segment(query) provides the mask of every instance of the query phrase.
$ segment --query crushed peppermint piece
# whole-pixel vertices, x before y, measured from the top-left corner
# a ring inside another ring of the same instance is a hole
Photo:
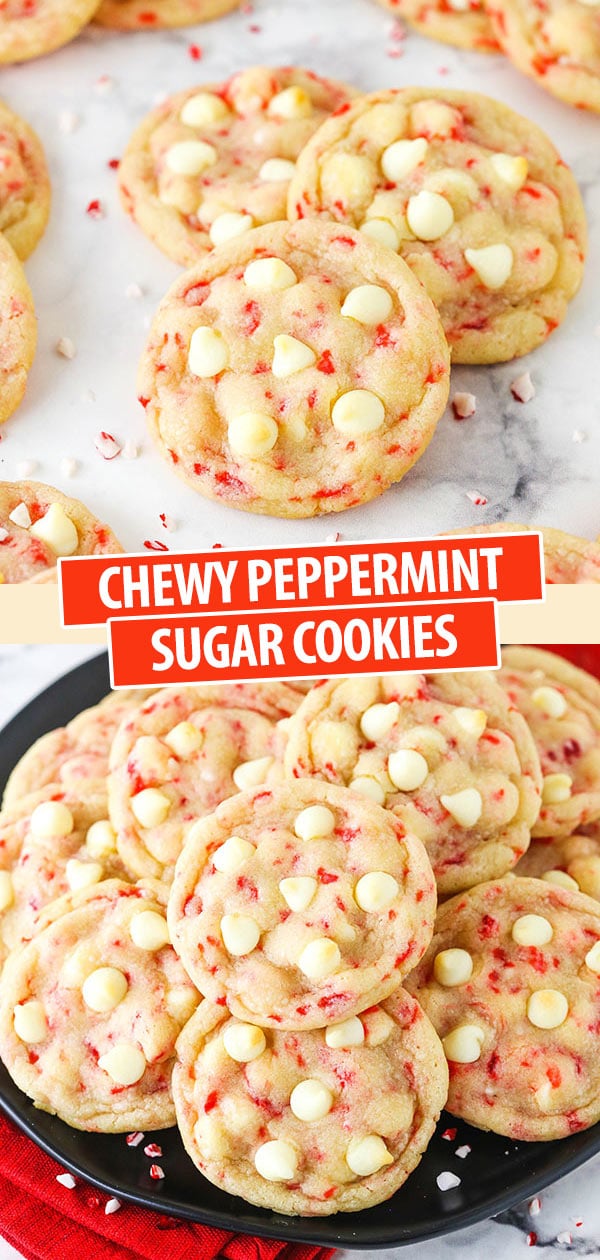
[[[456,1139],[457,1133],[457,1128],[446,1128],[441,1135],[443,1140],[452,1141]]]
[[[72,478],[78,470],[79,465],[77,460],[72,457],[66,457],[61,460],[60,467],[63,475],[68,478]]]
[[[150,1167],[149,1173],[151,1178],[155,1180],[160,1180],[164,1179],[165,1174],[162,1168],[158,1165],[153,1163]]]
[[[163,528],[169,532],[175,531],[176,527],[176,523],[173,518],[165,513],[160,513],[159,518]]]
[[[123,459],[130,460],[138,458],[139,452],[138,446],[132,440],[127,440],[122,448],[121,454]]]
[[[106,1202],[104,1210],[106,1215],[110,1215],[113,1214],[121,1208],[121,1202],[116,1197],[112,1197]]]
[[[158,1144],[154,1143],[148,1143],[144,1148],[144,1154],[149,1157],[153,1159],[160,1158],[162,1157],[162,1148]]]
[[[538,1235],[532,1231],[528,1233],[526,1241],[529,1247],[533,1247],[537,1245]]]
[[[471,393],[463,392],[458,392],[453,396],[452,403],[455,419],[460,420],[466,419],[471,417],[475,414],[477,401],[476,396]]]
[[[115,171],[119,169],[120,163],[120,158],[115,157],[108,160],[107,164],[109,169]]]
[[[100,199],[92,199],[88,204],[86,208],[86,214],[91,218],[97,220],[101,219],[105,217],[105,211]]]
[[[76,354],[76,348],[75,344],[71,338],[64,336],[57,341],[55,348],[57,354],[65,359],[72,360]]]
[[[144,541],[144,548],[151,551],[169,551],[169,548],[166,543],[159,540],[152,540],[148,539]]]
[[[535,397],[536,391],[529,372],[525,372],[513,380],[510,387],[513,397],[518,401],[522,403],[528,403]]]
[[[197,44],[193,43],[188,46],[188,54],[192,60],[197,61],[201,60],[203,55],[203,50],[201,46]]]
[[[129,299],[141,299],[144,295],[144,288],[136,282],[132,282],[125,288],[125,296]]]
[[[439,1190],[443,1192],[458,1187],[461,1183],[460,1178],[450,1171],[446,1171],[441,1173],[437,1176],[436,1181]]]
[[[96,94],[101,96],[108,95],[114,89],[114,79],[107,74],[102,74],[96,81],[94,85],[94,90]]]
[[[70,1190],[74,1189],[76,1186],[76,1180],[72,1174],[68,1173],[63,1173],[56,1176],[56,1181],[64,1187]]]
[[[456,1149],[455,1154],[459,1159],[465,1159],[471,1152],[472,1148],[467,1144],[460,1146]]]
[[[110,434],[104,431],[100,431],[94,438],[94,445],[99,454],[106,460],[111,460],[120,454],[122,448],[120,443]]]
[[[222,549],[223,545],[221,542],[216,542],[212,544],[212,548],[210,549]]]
[[[17,465],[17,472],[19,479],[28,479],[35,473],[39,465],[37,460],[31,459],[20,461]]]
[[[562,1231],[557,1235],[556,1240],[560,1245],[564,1245],[569,1246],[572,1244],[572,1234],[568,1231]]]
[[[259,24],[255,23],[250,23],[247,28],[249,33],[255,34],[259,34],[262,32],[262,28]]]
[[[476,491],[467,491],[466,496],[469,500],[472,503],[476,506],[483,506],[487,505],[488,501],[487,497],[480,492]]]
[[[325,541],[327,544],[331,544],[336,543],[341,539],[341,535],[339,531],[335,531],[337,532],[330,534],[326,536]]]
[[[71,110],[64,109],[59,112],[58,117],[58,129],[63,134],[73,134],[78,128],[80,121],[79,116]]]
[[[81,402],[87,402],[96,403],[96,396],[95,392],[91,389],[87,389],[82,393],[81,398]]]
[[[127,1135],[126,1140],[126,1144],[130,1147],[136,1147],[143,1141],[145,1136],[143,1132],[136,1131]]]
[[[535,1196],[530,1202],[528,1206],[529,1215],[532,1217],[539,1215],[542,1206],[540,1197]]]
[[[33,523],[27,506],[24,502],[20,502],[9,515],[9,519],[15,524],[25,529],[29,529]]]
[[[577,444],[583,444],[587,439],[588,435],[582,430],[577,429],[573,431],[572,437],[572,441]]]

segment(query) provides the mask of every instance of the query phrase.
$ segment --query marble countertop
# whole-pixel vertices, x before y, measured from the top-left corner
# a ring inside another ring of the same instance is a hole
[[[145,540],[160,539],[177,549],[215,543],[323,541],[336,528],[345,539],[434,533],[442,529],[507,519],[536,524],[550,523],[593,538],[600,530],[596,471],[600,466],[600,289],[594,283],[600,264],[600,120],[568,109],[521,76],[502,58],[460,52],[411,34],[399,50],[390,14],[372,0],[256,0],[252,7],[196,29],[120,36],[89,28],[76,42],[49,58],[0,71],[0,94],[38,129],[47,150],[55,193],[50,229],[27,266],[39,316],[39,348],[24,405],[2,429],[0,477],[14,478],[26,472],[80,497],[113,527],[127,548],[138,550]],[[202,499],[178,480],[152,447],[135,394],[136,367],[150,316],[178,270],[126,218],[118,203],[115,175],[107,163],[121,153],[132,129],[162,93],[223,77],[246,65],[294,61],[351,81],[364,90],[415,83],[482,89],[504,100],[546,128],[583,186],[591,225],[591,250],[584,287],[563,325],[545,346],[515,366],[455,370],[453,388],[477,394],[477,417],[460,425],[447,413],[429,449],[403,483],[375,502],[349,513],[298,523],[246,515]],[[95,451],[93,439],[103,429],[140,447],[139,459],[105,462]],[[512,400],[509,383],[523,370],[531,370],[537,394],[527,406]],[[62,336],[74,340],[77,355],[71,361],[56,354],[56,343]],[[87,205],[98,198],[107,213],[99,221],[86,214]],[[172,518],[176,531],[167,534],[159,521],[161,512]],[[64,460],[78,460],[77,474],[68,479]],[[488,505],[473,506],[467,492],[480,492]],[[189,56],[192,42],[202,48],[200,61]]]
[[[600,1173],[600,1155],[539,1195],[540,1205],[526,1201],[517,1208],[479,1225],[434,1241],[385,1252],[395,1260],[484,1260],[497,1252],[513,1260],[526,1253],[535,1255],[535,1247],[544,1249],[545,1255],[554,1259],[567,1253],[583,1256],[598,1256],[600,1252],[600,1201],[597,1190],[597,1178]],[[55,645],[33,646],[0,646],[0,729],[34,695],[77,664],[97,654],[97,647]],[[476,1155],[465,1160],[459,1171],[463,1179],[477,1176]],[[345,1260],[369,1260],[382,1252],[355,1251],[337,1254]],[[0,1236],[0,1260],[18,1260],[17,1254]],[[450,1166],[454,1168],[458,1161],[449,1159]]]

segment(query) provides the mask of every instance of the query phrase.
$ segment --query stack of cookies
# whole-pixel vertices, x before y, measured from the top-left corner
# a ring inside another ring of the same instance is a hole
[[[6,787],[0,822],[0,946],[4,962],[0,1008],[0,1053],[11,1076],[36,1104],[81,1129],[114,1133],[179,1126],[186,1149],[203,1176],[228,1192],[283,1213],[317,1215],[357,1210],[388,1198],[406,1179],[426,1148],[443,1106],[470,1124],[521,1140],[553,1140],[593,1124],[600,1115],[600,1079],[596,1051],[600,1003],[600,683],[550,652],[509,647],[500,673],[367,676],[303,684],[226,685],[116,694],[41,739],[18,763]]]

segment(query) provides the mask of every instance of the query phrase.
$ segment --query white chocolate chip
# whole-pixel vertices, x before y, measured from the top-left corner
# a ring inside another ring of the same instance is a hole
[[[463,1024],[455,1028],[443,1038],[443,1046],[446,1057],[449,1061],[465,1064],[475,1062],[480,1058],[485,1035],[483,1030],[476,1025]]]
[[[166,164],[169,170],[175,174],[186,176],[196,176],[216,163],[218,156],[217,151],[213,146],[202,140],[185,140],[175,144],[166,152]]]
[[[476,789],[470,788],[451,794],[442,795],[440,799],[443,806],[459,825],[464,828],[471,828],[477,823],[481,816],[483,808],[483,802],[480,792]]]
[[[240,415],[231,420],[228,427],[228,440],[234,454],[244,457],[255,458],[268,454],[276,444],[279,436],[279,429],[275,420],[266,413],[248,412]]]
[[[225,101],[214,93],[204,92],[199,92],[188,99],[181,110],[180,117],[181,122],[188,126],[199,127],[218,123],[222,121],[229,115],[230,111]]]
[[[381,165],[383,173],[388,180],[395,183],[401,180],[425,160],[428,148],[428,142],[423,136],[413,140],[407,139],[401,139],[393,143],[384,150],[381,157]]]
[[[596,975],[600,975],[600,939],[591,948],[587,953],[585,957],[586,966]]]
[[[450,203],[443,195],[423,189],[417,194],[410,198],[407,207],[407,221],[411,230],[418,239],[425,241],[431,241],[439,239],[450,230],[454,222],[454,212]]]
[[[146,1067],[146,1061],[144,1055],[138,1047],[124,1043],[121,1043],[113,1047],[98,1059],[99,1066],[117,1085],[130,1086],[138,1082],[144,1074]]]
[[[331,413],[332,422],[337,431],[345,436],[354,437],[376,430],[382,425],[385,419],[385,408],[380,398],[369,390],[357,389],[342,394],[333,405]]]
[[[283,1182],[292,1180],[296,1175],[298,1164],[298,1156],[295,1148],[289,1143],[283,1140],[274,1140],[265,1143],[258,1148],[255,1154],[254,1161],[257,1173],[266,1180],[274,1182]]]
[[[14,890],[12,878],[10,872],[5,870],[0,870],[0,913],[6,910],[13,904],[14,898]]]
[[[284,261],[276,257],[257,258],[246,266],[243,277],[246,286],[254,290],[269,292],[282,291],[297,284],[297,276],[291,267]]]
[[[554,773],[544,777],[542,785],[542,800],[543,804],[554,804],[563,803],[571,798],[573,781],[570,775],[563,773]]]
[[[325,1040],[328,1047],[332,1049],[344,1049],[362,1045],[365,1040],[365,1029],[360,1019],[356,1016],[352,1016],[342,1022],[328,1026],[325,1031]]]
[[[216,246],[242,235],[253,227],[254,221],[251,215],[237,212],[222,212],[213,221],[209,229],[209,236],[212,244]]]
[[[563,993],[553,989],[543,989],[532,993],[527,1003],[527,1017],[530,1023],[536,1027],[547,1030],[553,1029],[562,1025],[568,1016],[569,1008],[567,999]]]
[[[252,952],[256,947],[260,939],[261,932],[258,923],[250,916],[238,913],[226,914],[221,920],[220,925],[221,936],[226,949],[229,954],[236,957],[244,956]]]
[[[400,749],[389,756],[387,766],[389,777],[396,788],[403,791],[414,791],[424,783],[429,773],[429,766],[424,756],[416,750],[410,749]]]
[[[393,1164],[394,1160],[382,1138],[378,1135],[373,1134],[362,1138],[354,1138],[350,1141],[346,1154],[346,1161],[352,1172],[361,1177],[371,1176],[387,1165]]]
[[[323,937],[311,941],[303,949],[298,959],[298,968],[311,980],[316,981],[326,979],[337,971],[341,962],[341,955],[338,945],[333,940]]]
[[[290,160],[281,158],[270,158],[265,161],[260,168],[259,173],[259,177],[261,181],[269,183],[280,183],[289,182],[295,173],[295,163]]]
[[[31,526],[30,532],[34,537],[48,545],[57,556],[70,556],[79,548],[79,535],[73,522],[59,503],[52,503],[44,515]]]
[[[397,252],[399,248],[401,240],[400,235],[391,220],[375,217],[364,221],[360,228],[360,232],[380,244]]]
[[[241,763],[235,769],[232,776],[235,785],[241,792],[263,784],[274,761],[273,756],[266,756]]]
[[[453,710],[453,717],[463,731],[478,738],[483,734],[487,724],[487,715],[483,710],[464,707],[458,707]]]
[[[386,799],[386,793],[384,788],[380,782],[372,776],[365,776],[358,776],[352,780],[349,786],[352,791],[364,797],[373,801],[377,804],[383,806]]]
[[[555,688],[548,686],[543,686],[538,688],[533,692],[531,697],[533,704],[545,714],[553,718],[560,718],[567,712],[567,702],[564,696]]]
[[[379,912],[388,908],[399,894],[399,885],[394,877],[381,871],[374,871],[366,874],[359,879],[355,887],[354,894],[355,901],[360,908],[367,913]]]
[[[266,1038],[262,1029],[247,1023],[231,1023],[225,1029],[223,1035],[223,1042],[226,1053],[236,1062],[245,1063],[253,1061],[263,1053],[266,1047]]]
[[[184,759],[192,755],[199,750],[204,741],[204,734],[192,723],[188,721],[181,721],[162,738],[176,756]]]
[[[381,286],[372,284],[365,284],[353,288],[347,295],[341,309],[341,316],[352,318],[359,323],[366,326],[375,326],[381,324],[389,317],[393,310],[393,300],[388,291]]]
[[[335,815],[328,807],[321,805],[313,805],[302,810],[296,817],[294,825],[295,836],[303,840],[309,840],[330,836],[335,829],[336,822]]]
[[[549,943],[553,936],[553,928],[549,920],[542,916],[535,914],[528,914],[518,918],[513,925],[512,932],[512,938],[518,945],[538,947]]]
[[[143,910],[133,916],[130,923],[130,933],[133,943],[139,948],[153,952],[160,950],[170,943],[169,932],[166,917],[155,910]]]
[[[491,156],[490,161],[498,178],[513,191],[519,191],[525,183],[528,175],[528,163],[526,158],[521,156],[515,156],[504,153],[496,153]]]
[[[313,105],[310,97],[304,89],[298,86],[290,86],[273,96],[267,107],[267,114],[272,117],[277,117],[289,120],[294,120],[309,117],[313,112]]]
[[[252,843],[241,837],[231,835],[212,855],[212,860],[216,869],[223,873],[230,873],[236,871],[255,854],[256,848]]]
[[[229,350],[226,340],[218,330],[202,326],[194,330],[190,342],[188,357],[188,368],[193,375],[202,378],[211,378],[217,376],[229,366]]]
[[[471,978],[473,971],[473,959],[469,952],[461,948],[449,948],[438,953],[435,958],[433,970],[436,981],[444,987],[455,987],[464,984]]]
[[[137,821],[142,827],[147,828],[161,825],[166,820],[171,808],[170,798],[156,788],[145,788],[131,798],[131,809]]]
[[[377,703],[369,707],[362,715],[360,722],[360,730],[367,740],[377,742],[383,739],[393,728],[397,721],[400,711],[400,706],[395,700],[388,703]]]
[[[109,820],[98,820],[91,825],[86,834],[85,847],[92,858],[101,860],[106,858],[116,851],[116,834]]]
[[[78,891],[84,888],[92,886],[101,881],[104,875],[104,869],[101,863],[96,861],[86,862],[73,858],[67,861],[65,871],[67,883],[71,891]]]
[[[71,811],[62,802],[48,801],[38,805],[32,813],[30,821],[31,832],[37,838],[43,839],[65,837],[71,834],[74,828],[74,820]]]
[[[579,884],[573,877],[566,872],[558,869],[553,869],[543,873],[541,877],[543,881],[574,892],[579,891]]]
[[[306,876],[284,878],[279,884],[279,890],[289,908],[296,913],[304,911],[311,903],[318,889],[318,883],[316,879]]]
[[[114,967],[107,966],[96,969],[87,976],[82,986],[82,994],[84,1001],[89,1008],[98,1013],[104,1013],[112,1011],[124,998],[128,990],[128,982],[123,972]]]
[[[313,350],[303,342],[291,336],[283,334],[274,337],[274,354],[272,362],[272,371],[274,376],[279,379],[284,379],[315,364],[317,357]]]
[[[322,1119],[330,1112],[334,1099],[331,1090],[323,1083],[317,1079],[306,1079],[299,1083],[293,1090],[290,1097],[290,1108],[297,1119],[309,1123]]]
[[[34,1044],[42,1042],[47,1037],[48,1029],[45,1011],[41,1002],[34,998],[15,1007],[13,1014],[13,1023],[16,1036],[22,1041],[28,1044]]]
[[[514,255],[511,247],[503,242],[478,249],[472,248],[465,249],[464,254],[467,261],[485,287],[491,290],[497,290],[502,288],[512,273],[514,262]]]

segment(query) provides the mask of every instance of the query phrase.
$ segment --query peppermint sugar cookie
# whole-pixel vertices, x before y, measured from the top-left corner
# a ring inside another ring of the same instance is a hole
[[[338,82],[323,79],[310,71],[292,67],[276,68],[257,67],[240,72],[224,83],[202,85],[168,98],[145,119],[134,134],[119,167],[119,185],[124,208],[154,242],[181,266],[191,266],[217,245],[243,234],[255,226],[285,219],[288,186],[300,151],[325,118],[354,96],[353,90]]]
[[[502,523],[478,526],[470,526],[460,530],[451,531],[451,534],[476,534],[510,532],[519,532],[535,530],[542,534],[544,554],[545,580],[547,584],[575,584],[600,582],[600,543],[566,533],[561,530],[545,526],[533,526],[503,522]]]
[[[441,1038],[450,1069],[448,1111],[478,1127],[521,1141],[542,1141],[560,1138],[593,1125],[600,1117],[600,1065],[597,1049],[597,1030],[600,1017],[600,907],[589,897],[539,880],[512,877],[484,884],[448,901],[439,909],[434,937],[426,956],[407,982],[407,987],[422,1005]]]
[[[22,62],[51,52],[74,39],[91,19],[98,6],[99,0],[4,0],[0,10],[0,63]]]
[[[454,361],[460,363],[494,363],[523,355],[542,343],[562,320],[581,282],[586,244],[585,212],[574,178],[542,130],[501,103],[477,93],[405,87],[364,96],[322,126],[303,151],[290,186],[288,207],[290,219],[324,217],[350,224],[399,253],[411,267],[439,309]]]
[[[0,582],[15,583],[31,581],[56,580],[56,564],[59,556],[80,555],[115,554],[123,550],[109,527],[103,524],[80,502],[63,494],[54,487],[33,481],[0,482]]]
[[[563,658],[537,648],[509,647],[504,650],[500,681],[511,703],[526,719],[536,742],[543,774],[541,811],[531,833],[536,837],[552,837],[569,835],[600,817],[600,682]]]
[[[236,1018],[279,1029],[306,1029],[349,1020],[369,1006],[390,996],[423,954],[431,938],[436,902],[435,883],[422,842],[406,832],[400,823],[373,802],[345,790],[313,781],[255,788],[225,802],[190,830],[177,865],[167,911],[172,941],[195,985],[213,1002],[224,1003]]]
[[[125,864],[138,875],[170,879],[187,830],[196,819],[212,812],[221,801],[243,788],[259,784],[277,771],[277,760],[283,748],[285,730],[278,727],[294,712],[303,697],[291,687],[278,683],[171,688],[159,691],[124,719],[114,739],[110,755],[109,814],[118,837],[118,850]]]
[[[57,1115],[74,1128],[109,1133],[170,1127],[176,1121],[170,1086],[176,1038],[197,1005],[198,997],[168,941],[164,908],[148,889],[110,880],[55,904],[55,916],[31,942],[11,955],[3,971],[0,1004],[0,1056],[14,1081],[38,1107]]]
[[[440,1041],[417,1003],[401,989],[388,1001],[343,1024],[293,1035],[240,1022],[208,1002],[203,1002],[178,1039],[173,1086],[178,1122],[186,1150],[201,1173],[221,1189],[255,1204],[288,1214],[315,1216],[359,1210],[388,1199],[399,1188],[418,1163],[432,1135],[447,1093],[447,1069]]]
[[[199,23],[220,17],[234,9],[239,7],[241,0],[149,0],[103,0],[93,20],[99,25],[118,30],[140,30],[172,28]]]
[[[499,52],[499,44],[494,34],[490,19],[486,13],[483,0],[378,0],[388,9],[426,36],[463,48],[486,52]]]
[[[151,432],[168,463],[199,492],[239,509],[285,517],[304,517],[351,508],[378,495],[406,474],[428,445],[445,406],[449,389],[449,355],[439,319],[423,288],[399,258],[353,230],[324,223],[279,223],[251,231],[224,245],[175,282],[158,309],[139,371],[139,392]]]
[[[440,894],[447,895],[508,871],[528,847],[531,829],[540,808],[541,773],[535,745],[524,718],[510,708],[493,674],[480,672],[448,674],[403,674],[335,680],[314,687],[290,723],[285,762],[287,774],[296,778],[314,776],[347,786],[394,812],[407,830],[419,836],[427,848]]]
[[[8,241],[0,232],[0,424],[14,412],[22,400],[25,392],[27,377],[34,358],[37,340],[37,325],[32,295],[19,259]],[[3,524],[2,509],[0,505],[0,528]],[[0,504],[2,499],[0,482]]]
[[[580,891],[600,902],[600,833],[595,835],[577,834],[556,838],[551,837],[535,839],[515,869],[515,875],[540,878],[548,882],[576,891]]]
[[[600,112],[600,5],[598,0],[486,0],[486,5],[497,37],[505,53],[518,68],[555,96],[573,106]]]
[[[0,231],[22,261],[29,256],[45,230],[50,208],[50,183],[44,154],[41,143],[33,130],[4,104],[0,101]]]

